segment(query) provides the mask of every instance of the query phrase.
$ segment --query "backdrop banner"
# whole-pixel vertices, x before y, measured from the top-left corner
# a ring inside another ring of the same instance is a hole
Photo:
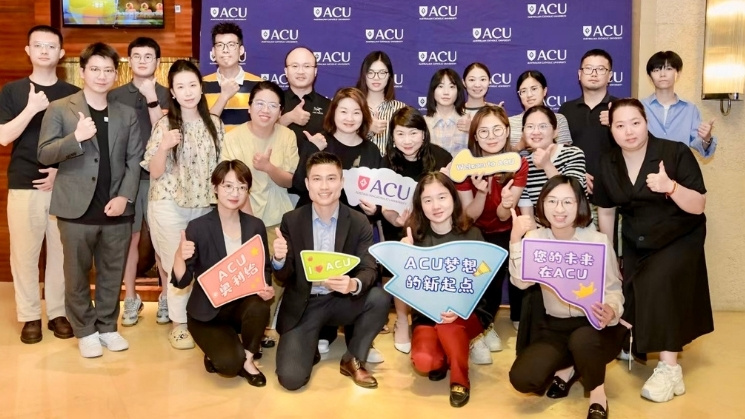
[[[420,1],[380,0],[373,2],[365,0],[274,0],[267,2],[239,0],[203,0],[202,5],[200,60],[203,74],[215,73],[216,65],[210,56],[212,41],[210,31],[215,24],[225,21],[237,23],[243,30],[246,55],[242,65],[246,71],[276,82],[284,89],[288,86],[284,72],[284,56],[294,47],[305,46],[314,51],[318,61],[317,92],[332,97],[337,88],[355,85],[363,58],[371,51],[384,50],[391,58],[395,75],[396,99],[423,110],[431,75],[438,69],[451,67],[460,75],[468,64],[478,61],[486,64],[492,74],[487,101],[494,103],[503,102],[509,115],[522,112],[515,84],[521,72],[531,69],[541,71],[548,79],[549,89],[545,104],[556,111],[563,102],[580,96],[577,73],[580,59],[587,50],[601,48],[609,52],[614,60],[609,92],[617,97],[629,97],[631,90],[631,0],[595,2],[589,8],[586,0],[547,1],[481,0]]]

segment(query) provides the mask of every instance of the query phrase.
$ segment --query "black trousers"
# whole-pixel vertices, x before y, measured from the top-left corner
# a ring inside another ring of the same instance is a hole
[[[612,361],[620,352],[623,339],[627,329],[620,324],[599,330],[594,329],[585,317],[578,317],[563,319],[546,316],[537,336],[516,358],[509,373],[511,383],[515,389],[523,393],[543,394],[550,384],[556,371],[572,366],[576,369],[575,373],[581,376],[585,390],[590,391],[604,383],[606,364]]]
[[[480,310],[477,311],[477,315],[482,324],[485,329],[492,323],[501,304],[502,300],[504,281],[508,278],[509,256],[508,256],[498,271],[482,297],[482,302],[479,306]],[[512,321],[519,321],[521,312],[523,291],[516,287],[508,280],[508,287],[510,310],[510,317]],[[484,234],[485,241],[501,247],[509,252],[509,247],[510,231],[496,233]]]
[[[372,287],[363,298],[355,298],[337,293],[332,293],[322,296],[311,296],[301,319],[294,328],[281,334],[277,350],[276,371],[279,382],[286,390],[297,390],[309,382],[320,331],[326,325],[337,326],[354,325],[353,335],[348,339],[347,352],[344,356],[344,361],[353,356],[364,362],[373,341],[386,322],[390,303],[390,296],[378,287]]]
[[[187,326],[196,344],[211,361],[218,373],[230,377],[234,377],[242,370],[246,359],[245,350],[255,354],[259,352],[260,344],[269,316],[269,304],[255,294],[229,303],[221,307],[216,317],[209,321],[203,322],[193,318],[187,314]]]

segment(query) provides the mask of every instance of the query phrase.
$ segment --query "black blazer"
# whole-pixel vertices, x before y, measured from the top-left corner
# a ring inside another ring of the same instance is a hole
[[[278,317],[277,330],[281,335],[296,326],[304,313],[309,299],[312,286],[304,274],[300,254],[301,250],[314,250],[312,215],[312,203],[284,214],[280,227],[281,232],[288,244],[288,252],[283,268],[275,271],[275,277],[279,282],[283,282],[285,288]],[[352,210],[347,206],[340,203],[335,239],[335,251],[359,257],[361,261],[357,267],[348,273],[349,276],[360,280],[362,289],[358,295],[349,298],[363,298],[375,282],[377,271],[375,259],[369,254],[368,249],[373,243],[373,235],[371,226],[364,214]]]
[[[211,212],[191,221],[185,231],[186,239],[195,242],[195,254],[186,261],[186,271],[181,280],[177,280],[175,274],[172,273],[172,284],[178,288],[184,288],[206,271],[227,256],[220,218],[217,209],[213,209]],[[271,286],[271,269],[266,230],[264,223],[254,216],[239,212],[241,231],[241,242],[244,243],[258,233],[264,242],[265,259],[265,276],[267,284]],[[221,309],[213,307],[200,284],[196,281],[187,304],[187,312],[189,316],[197,320],[205,322],[209,321],[216,317]]]

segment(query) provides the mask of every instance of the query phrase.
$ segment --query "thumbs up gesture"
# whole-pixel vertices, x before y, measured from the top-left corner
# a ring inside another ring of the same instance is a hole
[[[49,101],[46,95],[43,91],[37,92],[35,91],[35,87],[33,83],[30,83],[30,90],[28,98],[27,107],[35,114],[39,112],[43,111],[49,106]]]
[[[704,122],[701,123],[698,128],[698,136],[702,138],[707,143],[711,141],[712,131],[714,125],[715,119],[711,119],[708,123]]]
[[[96,134],[97,130],[94,122],[91,117],[86,117],[82,112],[78,112],[79,118],[74,135],[77,141],[81,143],[92,138]]]
[[[552,155],[556,149],[557,145],[555,143],[550,145],[545,149],[541,149],[539,148],[534,151],[532,156],[533,162],[537,168],[539,168],[545,171],[553,165],[551,159]]]
[[[177,254],[183,261],[190,259],[194,255],[195,251],[195,245],[193,241],[189,241],[186,237],[185,231],[182,229],[181,234],[179,248]]]
[[[459,118],[456,124],[456,125],[458,129],[459,130],[463,132],[469,132],[470,127],[471,123],[471,118],[470,114],[467,113],[460,118]]]
[[[303,126],[307,124],[311,116],[310,112],[305,111],[304,108],[305,102],[303,97],[299,103],[293,110],[289,112],[291,122],[301,126]]]
[[[401,239],[401,242],[404,243],[412,245],[414,244],[414,240],[412,232],[411,227],[407,227],[406,232],[406,236]]]
[[[675,185],[674,183],[668,176],[665,169],[664,162],[660,160],[659,167],[659,173],[651,173],[647,175],[646,183],[649,189],[654,192],[661,193],[671,193]]]
[[[180,143],[182,138],[181,133],[178,129],[173,129],[171,130],[163,131],[162,139],[159,147],[165,149],[163,150],[168,150],[176,146]]]
[[[373,111],[374,112],[371,112],[373,120],[370,127],[370,131],[374,134],[378,134],[383,133],[387,125],[387,121],[378,118],[378,113]]]
[[[279,228],[275,226],[275,232],[277,236],[273,243],[274,259],[279,262],[285,259],[288,252],[288,245],[286,240],[283,236]]]
[[[315,145],[318,149],[320,151],[324,150],[327,146],[327,142],[324,136],[320,133],[316,133],[315,135],[311,135],[308,131],[303,131],[303,132],[308,140]]]
[[[268,173],[272,166],[270,159],[272,153],[272,149],[268,147],[266,153],[255,153],[254,157],[252,162],[255,169]]]
[[[512,179],[501,189],[501,206],[507,209],[511,209],[514,208],[516,199],[511,189],[513,185],[514,180]]]
[[[601,125],[608,126],[610,125],[609,120],[609,112],[611,108],[612,103],[608,103],[608,110],[601,111],[600,114],[599,118]]]
[[[512,220],[512,228],[510,238],[510,243],[516,243],[520,242],[523,236],[529,231],[533,230],[537,228],[534,217],[530,215],[522,215],[518,216],[514,208],[510,209]]]

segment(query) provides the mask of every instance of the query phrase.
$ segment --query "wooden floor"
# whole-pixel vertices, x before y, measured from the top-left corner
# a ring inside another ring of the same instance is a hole
[[[344,350],[343,338],[335,342],[328,357],[315,368],[309,386],[298,392],[286,392],[279,385],[274,374],[275,349],[268,349],[259,365],[269,380],[265,388],[253,388],[240,378],[228,379],[204,372],[200,350],[179,351],[171,349],[166,337],[169,327],[155,324],[156,303],[147,303],[137,326],[119,329],[130,342],[129,351],[114,353],[104,350],[104,357],[90,360],[80,357],[75,339],[58,340],[45,328],[42,342],[32,345],[22,344],[19,339],[21,325],[16,322],[12,284],[0,282],[0,418],[211,418],[401,418],[581,418],[586,417],[588,402],[579,383],[572,388],[568,398],[556,401],[543,397],[521,395],[512,389],[506,375],[514,358],[515,333],[507,318],[500,318],[497,327],[506,347],[503,352],[493,354],[494,365],[471,367],[471,402],[460,410],[449,407],[447,381],[433,382],[414,373],[408,357],[392,348],[392,335],[380,335],[375,342],[386,361],[371,368],[379,382],[379,389],[368,390],[355,386],[350,379],[339,374],[339,359]],[[648,365],[635,364],[630,373],[620,361],[609,364],[606,382],[611,418],[672,418],[745,417],[744,385],[745,379],[745,313],[718,312],[715,316],[716,332],[699,339],[687,348],[681,360],[687,393],[667,403],[657,404],[641,399],[639,390],[657,362],[650,361]]]

